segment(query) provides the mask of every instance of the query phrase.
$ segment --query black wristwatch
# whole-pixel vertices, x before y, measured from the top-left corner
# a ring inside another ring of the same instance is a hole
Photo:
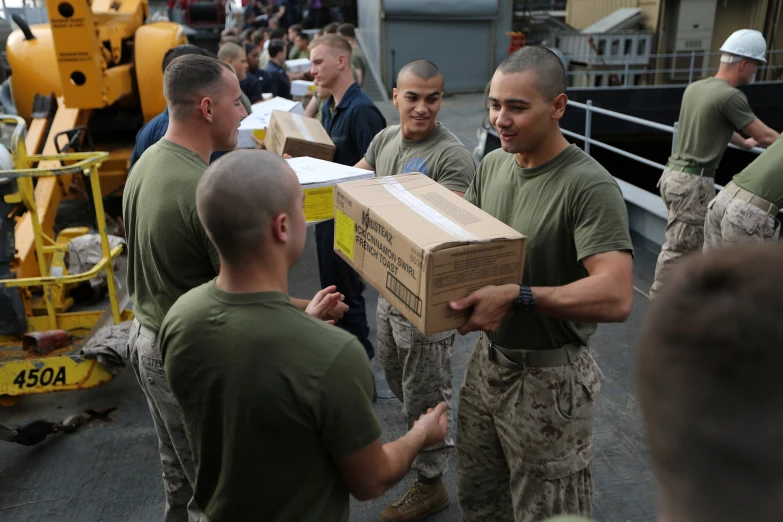
[[[535,307],[535,301],[533,296],[532,289],[528,286],[519,286],[519,296],[513,301],[512,308],[515,312],[533,313]]]

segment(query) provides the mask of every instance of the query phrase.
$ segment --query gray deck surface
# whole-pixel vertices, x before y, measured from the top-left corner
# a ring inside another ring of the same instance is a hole
[[[117,522],[121,521],[156,522],[162,519],[163,495],[156,437],[145,400],[131,372],[125,372],[109,383],[96,389],[28,397],[12,408],[0,408],[0,422],[12,424],[37,416],[55,419],[90,408],[113,406],[118,408],[111,423],[97,421],[73,434],[56,436],[32,448],[0,442],[0,522]],[[635,275],[636,292],[633,312],[627,323],[601,326],[594,338],[595,354],[605,376],[597,407],[594,443],[596,450],[594,464],[596,495],[594,509],[594,519],[610,522],[645,522],[654,520],[655,504],[654,487],[634,391],[635,339],[648,303],[644,293],[648,292],[656,254],[638,247],[636,252]],[[483,115],[480,94],[445,98],[439,119],[471,149],[477,144],[476,131]],[[401,436],[405,427],[400,405],[386,385],[376,357],[373,362],[380,398],[374,408],[384,427],[384,441]],[[319,288],[314,242],[311,229],[303,257],[291,274],[291,294],[300,297],[311,297]],[[371,502],[352,502],[351,521],[374,521],[384,506],[400,497],[415,478],[410,472],[403,481],[382,497]],[[467,360],[476,337],[459,337],[454,348],[454,389],[458,389],[463,379]],[[453,459],[446,479],[453,501],[448,509],[427,519],[433,522],[461,520],[456,503]],[[369,287],[366,293],[368,316],[371,326],[371,339],[375,340],[375,318],[376,292]],[[380,106],[390,124],[399,122],[394,107],[390,103]]]

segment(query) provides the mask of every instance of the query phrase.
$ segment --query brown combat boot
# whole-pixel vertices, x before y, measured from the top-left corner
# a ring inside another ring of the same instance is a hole
[[[414,484],[401,499],[385,508],[380,515],[380,522],[418,522],[430,515],[445,509],[449,503],[449,496],[441,477],[428,479],[419,474]]]

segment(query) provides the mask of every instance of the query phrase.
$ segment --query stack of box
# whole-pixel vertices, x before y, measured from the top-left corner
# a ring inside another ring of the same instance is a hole
[[[287,160],[297,175],[305,194],[305,200],[304,204],[306,221],[312,224],[334,218],[335,185],[341,182],[371,178],[375,176],[374,172],[333,163],[326,161],[308,157],[301,157]]]
[[[251,108],[251,113],[240,123],[237,148],[255,148],[256,144],[252,137],[254,136],[260,140],[265,140],[266,136],[266,131],[269,125],[272,114],[274,110],[303,115],[304,109],[301,103],[277,97],[270,100],[254,104]]]
[[[468,319],[469,313],[450,310],[449,303],[467,296],[474,291],[488,285],[521,284],[526,244],[524,236],[429,178],[420,174],[412,174],[338,183],[335,194],[335,251],[417,328],[427,335],[462,327]]]
[[[303,59],[289,60],[285,61],[288,71],[293,74],[304,73],[308,72],[311,67],[311,61],[306,58],[301,58]]]

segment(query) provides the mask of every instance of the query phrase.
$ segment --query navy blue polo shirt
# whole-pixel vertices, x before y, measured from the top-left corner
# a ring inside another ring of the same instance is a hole
[[[256,76],[248,73],[244,79],[238,82],[242,91],[248,98],[251,104],[253,104],[263,99],[264,86],[262,80]]]
[[[163,112],[156,116],[141,128],[137,134],[134,148],[131,155],[129,168],[133,166],[135,163],[148,148],[158,142],[167,132],[169,121],[168,107]],[[215,152],[211,155],[210,162],[214,161],[225,153],[221,152]]]
[[[291,82],[285,70],[281,66],[271,60],[264,70],[264,91],[283,98],[290,99],[291,97]]]
[[[363,159],[371,142],[376,135],[386,127],[386,120],[371,100],[361,90],[358,83],[354,82],[346,92],[338,105],[333,116],[331,110],[335,100],[331,95],[322,109],[322,119],[324,127],[329,134],[336,147],[333,162],[340,164],[352,166]]]

